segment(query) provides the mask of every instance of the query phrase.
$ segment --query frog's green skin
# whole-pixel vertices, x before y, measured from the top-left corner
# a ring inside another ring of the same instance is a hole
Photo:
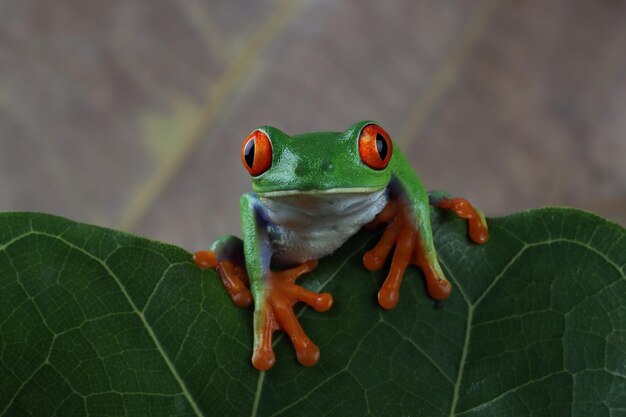
[[[375,122],[365,120],[352,126],[344,132],[319,132],[290,136],[273,127],[263,126],[257,129],[267,134],[271,141],[273,154],[272,165],[268,171],[252,179],[253,193],[243,195],[240,204],[246,265],[252,283],[262,287],[262,277],[272,263],[285,267],[332,253],[382,209],[387,201],[389,190],[402,197],[408,206],[416,227],[423,232],[425,246],[435,268],[441,272],[433,245],[430,222],[428,194],[399,149],[394,147],[389,165],[383,170],[372,169],[363,163],[359,155],[357,141],[362,128]],[[279,256],[293,245],[302,245],[302,239],[307,238],[305,233],[292,237],[293,232],[311,228],[307,240],[322,239],[313,243],[319,253],[299,251],[285,256]],[[329,221],[335,229],[354,221],[352,234],[340,237],[330,229],[325,236],[319,236],[319,222]],[[347,207],[340,205],[347,200],[352,200]],[[362,201],[360,210],[354,209]]]
[[[370,168],[361,159],[358,146],[359,132],[373,121],[361,121],[343,132],[317,132],[291,136],[273,127],[263,126],[258,129],[269,137],[272,147],[272,165],[266,172],[252,178],[253,193],[243,195],[240,203],[245,263],[255,303],[255,353],[258,348],[263,331],[268,287],[266,278],[270,270],[294,265],[310,259],[317,259],[333,252],[384,208],[390,196],[401,200],[418,235],[428,264],[437,275],[444,276],[436,256],[431,229],[429,210],[429,196],[402,153],[396,146],[386,168],[379,170]],[[212,247],[219,259],[241,257],[241,242],[232,235],[217,240]]]

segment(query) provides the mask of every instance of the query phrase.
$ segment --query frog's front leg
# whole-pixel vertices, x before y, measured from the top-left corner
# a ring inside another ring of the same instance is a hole
[[[306,335],[293,311],[293,307],[296,302],[303,302],[320,312],[328,310],[332,305],[333,300],[331,295],[327,293],[319,294],[305,289],[294,283],[298,277],[313,270],[317,264],[317,260],[311,260],[293,268],[281,271],[271,271],[270,266],[272,252],[271,245],[267,231],[267,223],[258,199],[252,194],[245,194],[241,200],[241,211],[243,235],[243,241],[233,236],[228,236],[218,239],[209,250],[194,253],[194,261],[200,268],[215,268],[220,273],[224,286],[236,305],[244,307],[250,304],[253,297],[255,302],[254,323],[254,352],[252,358],[253,365],[260,370],[266,370],[272,367],[275,361],[272,345],[272,336],[275,331],[281,329],[289,335],[296,351],[298,360],[302,365],[309,366],[313,365],[319,360],[319,349]],[[247,287],[249,277],[250,291]]]
[[[422,202],[413,200],[413,206],[404,198],[398,198],[389,202],[370,224],[370,226],[376,226],[381,223],[388,223],[382,237],[375,247],[364,255],[363,262],[368,270],[379,270],[384,264],[391,250],[395,246],[392,262],[386,279],[378,293],[378,301],[383,308],[390,309],[395,307],[399,299],[399,291],[405,271],[409,264],[414,264],[420,267],[424,273],[426,280],[427,291],[432,298],[440,300],[448,297],[451,290],[451,286],[445,277],[438,261],[433,242],[429,218],[423,218],[423,212],[428,213],[428,203],[425,199],[425,209]]]
[[[275,361],[272,345],[272,335],[275,330],[282,329],[289,335],[296,351],[298,360],[302,365],[311,366],[319,360],[319,349],[306,335],[293,311],[294,303],[301,301],[320,312],[328,310],[332,305],[332,296],[327,293],[319,294],[305,289],[295,284],[296,279],[301,275],[314,269],[317,264],[317,260],[310,260],[294,268],[282,271],[271,271],[270,266],[272,254],[272,249],[267,227],[268,222],[263,213],[263,208],[254,194],[245,194],[241,200],[241,209],[244,249],[247,270],[250,277],[252,293],[255,301],[254,326],[254,350],[252,362],[257,369],[264,370],[271,368]]]
[[[375,218],[369,225],[376,226],[381,223],[389,223],[382,237],[375,247],[365,254],[363,260],[367,270],[377,270],[382,268],[391,249],[396,246],[388,276],[378,294],[378,301],[381,306],[388,309],[394,308],[399,298],[399,290],[405,270],[410,263],[420,267],[425,274],[427,290],[432,298],[439,300],[447,298],[451,290],[451,285],[445,277],[438,260],[434,244],[430,220],[430,202],[442,208],[450,209],[470,221],[470,236],[476,243],[485,243],[489,237],[484,216],[464,199],[454,199],[443,193],[427,193],[418,178],[410,169],[405,157],[400,153],[396,153],[391,161],[393,173],[389,188],[392,198],[389,203]]]
[[[427,290],[432,298],[440,300],[449,297],[451,287],[440,267],[434,245],[430,223],[428,201],[438,207],[451,210],[469,222],[469,234],[474,242],[481,244],[488,240],[488,231],[484,215],[463,198],[452,198],[441,192],[428,193],[429,199],[425,198],[419,184],[415,183],[417,189],[410,192],[401,191],[399,197],[390,201],[368,226],[375,227],[382,223],[388,224],[380,240],[375,247],[365,254],[363,260],[367,270],[379,270],[383,266],[390,251],[395,245],[395,250],[388,275],[378,294],[379,305],[388,309],[394,308],[399,298],[399,290],[405,270],[410,263],[420,267],[425,274]]]
[[[319,312],[327,311],[332,305],[333,300],[331,295],[327,293],[319,294],[305,289],[295,284],[295,280],[301,275],[311,271],[317,266],[317,261],[311,260],[293,268],[282,271],[269,271],[263,281],[255,287],[253,282],[253,291],[255,295],[255,309],[254,326],[255,344],[252,362],[257,369],[264,370],[271,368],[276,360],[272,347],[272,335],[275,330],[282,329],[288,334],[296,351],[299,363],[305,366],[313,366],[319,359],[319,348],[311,341],[302,328],[293,310],[294,304],[299,301],[309,305]]]

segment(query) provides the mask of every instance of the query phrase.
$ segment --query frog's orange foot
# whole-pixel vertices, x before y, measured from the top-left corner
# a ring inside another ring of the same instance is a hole
[[[475,243],[482,244],[486,243],[489,238],[488,227],[485,219],[481,212],[475,208],[464,198],[444,198],[437,202],[437,207],[453,211],[458,216],[468,220],[469,228],[469,236]]]
[[[428,260],[422,244],[420,236],[414,225],[408,220],[405,208],[396,201],[390,201],[387,205],[368,226],[376,226],[381,223],[388,223],[383,235],[374,248],[365,253],[363,260],[365,267],[369,270],[374,271],[382,268],[391,250],[395,245],[395,251],[392,259],[392,263],[387,277],[378,293],[378,302],[384,309],[391,309],[395,307],[399,299],[399,289],[406,269],[409,264],[415,264],[423,270],[426,279],[427,291],[431,297],[438,300],[447,298],[451,290],[450,284],[442,275],[437,273]]]
[[[275,361],[272,345],[272,336],[275,331],[281,329],[288,334],[296,351],[299,363],[305,366],[313,366],[319,359],[319,348],[311,341],[302,328],[293,310],[294,304],[299,301],[309,305],[319,312],[325,311],[331,308],[333,301],[332,296],[328,293],[316,293],[295,284],[295,280],[301,275],[314,269],[317,265],[317,261],[311,260],[289,270],[269,272],[266,279],[267,285],[265,304],[260,310],[256,329],[257,335],[252,361],[253,365],[260,370],[266,370],[272,367]]]
[[[216,269],[219,273],[224,287],[235,305],[244,308],[250,306],[253,300],[249,287],[249,280],[246,271],[240,266],[228,260],[218,260],[216,254],[210,250],[194,252],[193,259],[194,264],[202,269]]]

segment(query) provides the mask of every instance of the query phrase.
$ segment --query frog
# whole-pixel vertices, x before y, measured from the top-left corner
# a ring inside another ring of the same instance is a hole
[[[364,120],[353,125],[343,132],[331,131],[310,132],[291,136],[274,127],[260,126],[247,136],[241,146],[240,159],[251,178],[253,192],[242,194],[240,201],[242,238],[230,235],[218,238],[209,248],[193,254],[193,261],[199,268],[216,270],[234,305],[245,308],[254,304],[252,365],[261,372],[272,368],[276,361],[272,346],[274,332],[281,329],[290,337],[298,362],[306,367],[316,364],[320,357],[319,347],[308,337],[294,312],[294,304],[301,302],[321,313],[332,308],[333,298],[330,293],[318,293],[298,285],[296,280],[316,267],[319,260],[333,253],[361,229],[384,229],[375,245],[363,255],[364,268],[373,272],[382,269],[393,250],[387,276],[377,294],[378,303],[383,309],[391,310],[398,304],[400,287],[407,267],[415,265],[422,270],[428,295],[435,300],[444,300],[451,294],[451,285],[443,273],[434,245],[430,214],[431,207],[450,211],[467,220],[469,238],[478,245],[488,242],[489,232],[484,214],[464,199],[439,191],[427,192],[403,153],[392,141],[389,134],[376,121]]]

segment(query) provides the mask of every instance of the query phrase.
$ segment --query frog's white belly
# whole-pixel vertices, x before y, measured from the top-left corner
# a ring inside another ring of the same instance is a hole
[[[258,196],[269,221],[268,230],[273,252],[272,261],[278,265],[285,266],[296,264],[312,259],[318,259],[332,253],[341,246],[364,225],[372,220],[385,206],[388,199],[386,189],[372,192],[330,192],[293,194],[267,197]]]

